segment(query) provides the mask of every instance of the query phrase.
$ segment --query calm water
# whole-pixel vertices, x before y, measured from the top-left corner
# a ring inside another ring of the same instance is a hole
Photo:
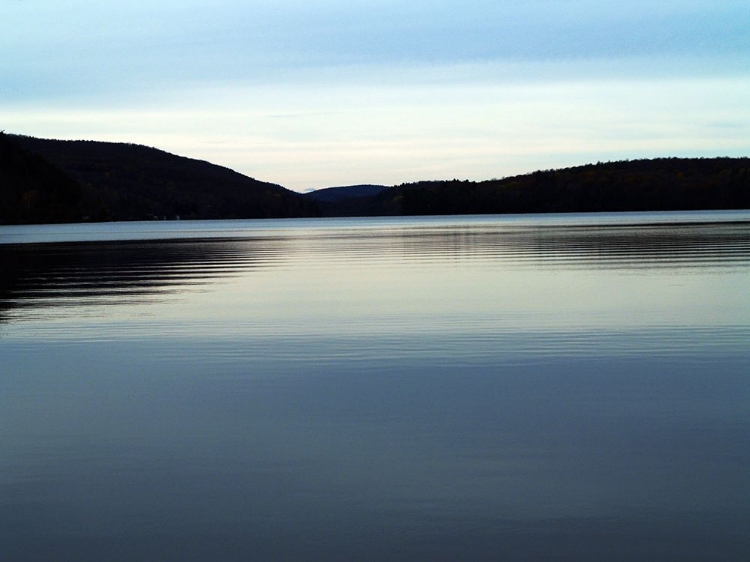
[[[228,222],[0,227],[0,560],[748,560],[750,537],[750,213],[710,213]]]

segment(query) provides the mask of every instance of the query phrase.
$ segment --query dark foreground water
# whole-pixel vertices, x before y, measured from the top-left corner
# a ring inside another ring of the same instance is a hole
[[[616,560],[746,561],[750,555],[750,212],[536,217],[123,224],[0,228],[0,560]]]

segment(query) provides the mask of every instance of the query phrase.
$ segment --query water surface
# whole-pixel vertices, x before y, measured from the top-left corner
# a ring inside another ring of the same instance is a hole
[[[0,558],[17,560],[310,559],[343,560],[745,560],[750,542],[750,212],[198,222],[0,227]]]

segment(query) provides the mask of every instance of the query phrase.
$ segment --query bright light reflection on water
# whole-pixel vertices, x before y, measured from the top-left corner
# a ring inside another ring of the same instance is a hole
[[[750,213],[701,213],[273,221],[0,227],[0,358],[0,558],[12,560],[311,559],[342,560],[633,560],[638,559],[743,560],[750,549],[750,409]]]

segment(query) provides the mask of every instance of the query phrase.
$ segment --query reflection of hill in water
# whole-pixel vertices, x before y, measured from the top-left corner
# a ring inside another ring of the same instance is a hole
[[[271,264],[280,258],[279,241],[274,239],[237,240],[233,239],[192,239],[184,240],[93,242],[0,245],[0,258],[4,266],[0,276],[0,321],[9,320],[13,309],[53,306],[59,301],[64,301],[66,306],[85,304],[92,299],[105,299],[108,304],[143,301],[158,295],[178,293],[236,275],[241,272]]]
[[[720,223],[622,225],[551,225],[487,227],[480,226],[441,232],[414,232],[404,236],[402,240],[404,251],[415,256],[428,259],[432,256],[450,255],[457,258],[499,259],[514,266],[552,268],[657,268],[747,265],[750,258],[750,222],[727,223]]]
[[[511,267],[530,268],[660,268],[746,265],[750,259],[750,222],[722,222],[646,224],[550,224],[543,221],[518,223],[491,220],[472,223],[410,224],[396,226],[384,224],[384,228],[326,232],[307,242],[305,250],[324,253],[342,262],[349,260],[383,260],[392,259],[425,261],[449,259],[468,262],[474,260],[496,261]]]
[[[529,221],[521,224],[490,220],[471,223],[389,223],[341,228],[323,222],[322,227],[300,228],[247,238],[219,238],[0,245],[0,258],[4,266],[0,275],[0,322],[13,320],[13,310],[61,306],[74,307],[98,300],[108,304],[141,302],[198,289],[226,278],[247,274],[257,268],[278,266],[281,261],[306,275],[310,267],[322,267],[346,278],[348,265],[403,263],[410,264],[452,261],[459,266],[479,261],[519,269],[646,269],[720,267],[747,267],[750,262],[750,222],[647,224],[553,224]]]

